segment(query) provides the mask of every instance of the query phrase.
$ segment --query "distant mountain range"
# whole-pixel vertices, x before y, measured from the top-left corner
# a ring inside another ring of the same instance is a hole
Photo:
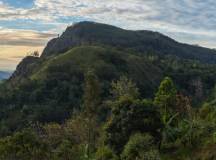
[[[11,73],[11,72],[0,71],[0,80],[7,79],[10,77]]]

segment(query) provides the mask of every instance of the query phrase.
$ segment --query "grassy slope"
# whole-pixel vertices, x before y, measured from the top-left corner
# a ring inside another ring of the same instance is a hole
[[[208,91],[209,92],[214,84],[216,80],[215,71],[216,66],[207,65],[203,65],[199,63],[175,59],[169,59],[161,60],[152,63],[151,60],[145,58],[145,57],[136,55],[133,51],[125,50],[120,50],[112,47],[98,46],[82,46],[78,47],[75,47],[63,54],[58,55],[51,57],[46,58],[42,58],[40,62],[36,66],[33,71],[30,75],[31,79],[50,82],[50,79],[56,79],[69,82],[73,79],[77,77],[77,73],[83,75],[87,70],[91,69],[95,71],[105,89],[109,89],[109,83],[113,80],[118,79],[121,75],[125,75],[133,79],[137,84],[143,96],[147,97],[151,97],[154,93],[158,86],[162,78],[167,75],[172,77],[178,87],[186,93],[190,95],[194,95],[194,88],[192,82],[197,79],[201,78],[203,85],[203,95],[209,95]],[[107,90],[103,91],[107,93]]]
[[[61,55],[51,58],[43,63],[37,68],[35,72],[31,77],[32,79],[41,80],[48,79],[50,71],[54,68],[55,72],[59,71],[73,74],[73,72],[69,72],[75,68],[79,70],[84,73],[89,69],[93,69],[101,80],[108,81],[118,78],[122,75],[127,75],[133,79],[141,88],[142,92],[150,91],[152,92],[158,85],[162,77],[162,73],[159,68],[156,67],[148,61],[141,57],[131,54],[116,50],[116,49],[108,47],[88,46],[83,47],[76,47],[65,53]],[[62,71],[61,68],[65,68]]]

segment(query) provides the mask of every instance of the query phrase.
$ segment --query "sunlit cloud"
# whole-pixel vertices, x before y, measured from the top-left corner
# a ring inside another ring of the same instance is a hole
[[[36,47],[44,45],[47,41],[49,39],[56,36],[56,34],[47,33],[31,31],[29,30],[20,30],[8,29],[0,28],[0,46],[4,45],[21,46],[28,46],[32,47],[34,46]]]
[[[43,48],[43,46],[19,46],[7,45],[3,45],[5,46],[0,46],[0,70],[14,70],[16,67],[17,63],[23,59],[26,56],[33,51],[37,51],[42,52]]]
[[[27,53],[37,50],[36,51],[42,52],[43,49],[48,40],[56,36],[56,34],[39,32],[28,30],[22,30],[10,29],[0,28],[0,70],[14,70],[17,64],[23,57],[27,55]]]

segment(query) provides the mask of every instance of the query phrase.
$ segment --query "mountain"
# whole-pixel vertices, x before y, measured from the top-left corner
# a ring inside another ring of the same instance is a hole
[[[216,52],[215,50],[197,46],[180,43],[164,35],[157,32],[147,31],[143,30],[139,31],[134,31],[126,30],[109,25],[92,22],[81,22],[69,27],[68,27],[64,33],[59,37],[52,40],[48,43],[42,54],[42,57],[45,57],[49,56],[63,53],[72,48],[76,46],[87,45],[106,45],[114,47],[123,48],[133,49],[137,52],[146,53],[155,53],[159,55],[174,55],[182,58],[195,60],[199,60],[200,62],[216,64]]]
[[[157,55],[148,55],[138,54],[133,51],[120,49],[115,47],[95,45],[81,45],[73,48],[64,53],[41,58],[35,57],[27,57],[18,65],[17,69],[7,82],[5,87],[0,88],[0,104],[3,106],[0,109],[0,123],[2,120],[10,132],[24,127],[31,122],[39,122],[43,123],[52,122],[61,122],[70,117],[75,112],[80,109],[83,101],[84,83],[85,76],[88,71],[93,71],[98,78],[102,92],[101,97],[104,101],[108,100],[111,95],[110,90],[112,81],[116,81],[122,76],[128,77],[138,86],[141,97],[150,98],[154,97],[156,91],[163,77],[168,76],[172,78],[180,91],[186,95],[190,96],[195,104],[200,103],[209,96],[216,83],[216,65],[208,64],[203,64],[199,62],[190,60],[186,60],[171,56],[158,57]],[[102,118],[107,110],[105,105],[101,114]],[[0,135],[5,134],[3,129],[0,128]]]
[[[10,77],[11,73],[10,72],[0,71],[0,80],[7,79]]]
[[[0,87],[0,103],[2,107],[0,110],[0,122],[4,121],[8,129],[13,131],[24,126],[30,122],[61,122],[68,118],[75,111],[79,109],[83,101],[84,83],[85,75],[89,70],[93,71],[98,78],[102,89],[101,98],[106,101],[111,95],[110,90],[112,81],[116,81],[123,76],[129,77],[137,86],[142,97],[149,98],[153,98],[162,78],[168,76],[172,78],[181,92],[193,98],[193,103],[198,104],[208,97],[212,91],[216,82],[216,65],[203,63],[196,59],[192,59],[191,55],[202,54],[198,52],[189,52],[191,48],[199,50],[199,47],[181,44],[161,34],[149,31],[129,31],[108,25],[89,22],[82,22],[70,27],[58,38],[50,41],[44,51],[41,57],[26,56],[17,67],[16,70],[3,86]],[[185,54],[175,54],[179,51],[174,52],[177,46],[182,46],[178,49],[185,50]],[[215,52],[209,49],[200,48],[200,51],[208,51],[200,57],[210,54],[215,55],[207,52]],[[155,49],[155,52],[148,52],[148,48]],[[190,58],[186,57],[182,58],[181,57],[190,53]],[[170,52],[161,52],[170,49]],[[27,115],[19,110],[24,110]],[[202,59],[206,62],[207,59]],[[12,105],[13,109],[10,109]],[[0,135],[2,134],[0,129]]]
[[[180,43],[168,37],[156,32],[146,31],[131,31],[104,24],[89,22],[81,22],[67,28],[61,36],[50,41],[45,48],[41,57],[27,56],[21,61],[10,78],[0,85],[0,158],[5,159],[22,159],[26,160],[35,159],[66,159],[81,160],[88,155],[93,159],[117,159],[121,160],[132,159],[155,159],[168,160],[180,160],[193,157],[194,160],[215,159],[215,137],[216,129],[214,125],[216,121],[216,75],[215,50]],[[1,72],[0,71],[0,76],[8,73]]]
[[[60,122],[68,117],[73,111],[78,109],[82,102],[84,79],[86,73],[90,70],[94,71],[98,78],[103,91],[102,96],[102,100],[110,96],[110,92],[111,82],[117,80],[122,76],[126,76],[132,79],[137,85],[142,97],[151,98],[153,97],[163,77],[170,76],[178,86],[179,90],[185,94],[193,98],[194,103],[199,103],[204,99],[209,96],[216,82],[216,66],[214,62],[215,51],[208,49],[179,43],[159,33],[148,31],[129,31],[108,25],[90,22],[81,22],[67,28],[65,32],[58,38],[52,40],[48,43],[43,52],[41,57],[37,57],[27,56],[21,61],[16,70],[7,82],[4,91],[0,92],[0,99],[7,109],[7,105],[14,106],[14,110],[8,111],[8,114],[18,114],[14,126],[18,126],[25,121],[22,119],[43,122],[56,121]],[[29,114],[20,120],[21,114],[14,111],[22,109],[23,106],[28,106]],[[3,114],[1,119],[8,118],[7,114]]]

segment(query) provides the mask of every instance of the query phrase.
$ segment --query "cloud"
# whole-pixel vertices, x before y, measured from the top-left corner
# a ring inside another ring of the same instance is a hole
[[[215,30],[216,26],[216,0],[207,0],[203,1],[199,0],[163,0],[165,1],[157,0],[126,0],[122,1],[112,0],[81,0],[35,0],[32,8],[15,8],[6,4],[2,2],[0,4],[0,20],[23,19],[39,20],[46,22],[57,22],[63,17],[77,17],[77,16],[102,22],[121,25],[123,27],[133,28],[137,29],[141,29],[145,28],[146,24],[151,24],[155,28],[160,26],[160,24],[172,26],[177,26],[183,31],[193,29],[205,30],[207,33],[209,29],[210,30]]]
[[[3,45],[5,46],[0,46],[0,70],[13,70],[17,67],[16,66],[27,54],[28,53],[36,50],[40,52],[43,50],[43,46],[19,46],[7,45]]]
[[[22,30],[10,29],[0,28],[0,46],[6,45],[17,46],[29,46],[33,47],[34,46],[36,47],[45,45],[45,44],[48,40],[49,39],[56,36],[56,34],[49,33],[39,32],[28,30]]]
[[[1,71],[12,71],[16,68],[17,62],[17,60],[16,59],[6,58],[0,58],[0,67]],[[20,58],[19,61],[21,60]]]
[[[155,14],[155,12],[148,4],[138,0],[129,0],[121,1],[111,0],[108,2],[105,0],[63,0],[65,1],[59,0],[35,0],[33,7],[29,9],[23,8],[15,8],[6,4],[2,3],[0,5],[0,19],[3,20],[21,19],[42,20],[48,22],[58,21],[59,17],[63,17],[80,16],[93,19],[102,20],[106,17],[107,20],[112,14],[116,19],[119,15],[119,18],[128,17],[134,16],[134,18],[142,16],[142,17],[146,17]],[[107,18],[107,15],[111,15],[109,16]]]
[[[56,36],[56,34],[43,32],[38,32],[30,30],[20,30],[12,29],[0,28],[0,70],[14,70],[23,57],[27,55],[27,53],[37,50],[37,51],[42,52],[43,49],[48,40]]]

